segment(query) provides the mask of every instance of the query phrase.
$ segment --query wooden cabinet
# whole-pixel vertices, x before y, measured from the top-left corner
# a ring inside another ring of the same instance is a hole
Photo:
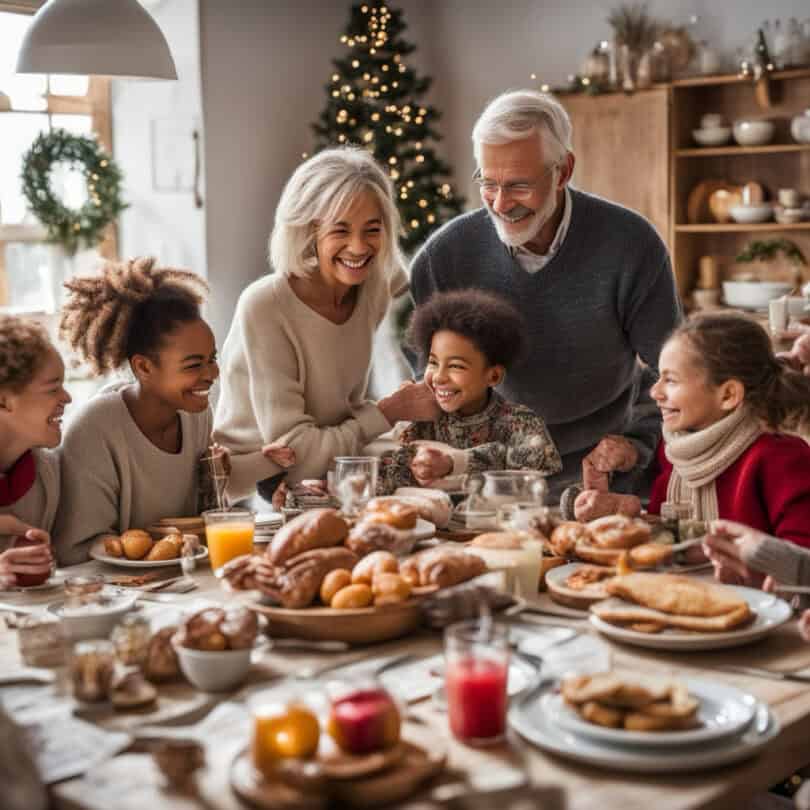
[[[810,144],[795,144],[789,132],[791,118],[810,105],[810,67],[771,73],[766,86],[755,87],[751,81],[734,75],[684,79],[630,95],[564,95],[560,98],[572,119],[576,160],[573,185],[638,210],[653,223],[669,247],[680,293],[685,297],[695,285],[700,256],[716,255],[722,270],[727,273],[740,249],[753,238],[788,238],[796,243],[810,262],[810,221],[784,225],[773,222],[752,225],[688,222],[687,203],[691,191],[701,180],[716,179],[740,185],[750,181],[759,182],[774,199],[779,188],[796,188],[805,199],[810,195]],[[714,148],[696,146],[691,135],[705,113],[719,113],[730,123],[742,117],[768,118],[776,124],[773,142],[764,146],[742,147],[734,143]],[[810,279],[810,269],[804,268],[805,279]]]

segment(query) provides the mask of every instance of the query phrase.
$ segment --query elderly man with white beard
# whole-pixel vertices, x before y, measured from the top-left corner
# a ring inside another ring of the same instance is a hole
[[[430,237],[412,261],[411,286],[417,306],[437,291],[478,287],[505,296],[523,315],[529,328],[528,353],[500,385],[504,397],[532,408],[545,420],[563,458],[564,471],[549,481],[553,494],[581,478],[584,469],[593,472],[593,480],[611,478],[611,492],[639,492],[660,437],[660,417],[649,394],[663,342],[682,317],[667,249],[651,224],[635,211],[568,186],[576,163],[571,148],[571,122],[563,108],[551,95],[525,90],[505,93],[489,103],[474,126],[473,139],[482,207],[454,219]]]

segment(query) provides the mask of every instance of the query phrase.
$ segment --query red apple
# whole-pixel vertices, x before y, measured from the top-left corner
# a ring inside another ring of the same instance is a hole
[[[399,711],[391,696],[383,689],[372,689],[354,691],[333,702],[328,725],[329,733],[341,749],[350,754],[361,755],[391,747],[399,741],[400,731]]]
[[[23,575],[19,573],[15,575],[16,584],[21,587],[29,587],[43,584],[51,577],[51,567],[39,574],[28,573]],[[16,537],[13,543],[13,547],[19,547],[40,545],[43,541],[29,538],[21,535]]]

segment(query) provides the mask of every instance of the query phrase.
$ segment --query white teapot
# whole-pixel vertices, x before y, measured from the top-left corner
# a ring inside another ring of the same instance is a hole
[[[796,141],[800,143],[810,143],[810,109],[806,109],[803,113],[796,116],[792,119],[790,128],[791,134]]]

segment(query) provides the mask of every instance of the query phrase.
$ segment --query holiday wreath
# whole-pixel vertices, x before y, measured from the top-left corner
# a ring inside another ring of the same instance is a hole
[[[56,129],[48,133],[41,133],[24,156],[22,174],[23,193],[34,215],[47,228],[49,241],[60,243],[68,254],[74,254],[81,245],[91,247],[102,241],[104,228],[126,207],[121,198],[122,173],[116,163],[94,139],[71,133],[63,129]],[[84,174],[87,185],[87,200],[79,209],[68,208],[51,189],[51,173],[54,165],[61,162],[75,166]]]

